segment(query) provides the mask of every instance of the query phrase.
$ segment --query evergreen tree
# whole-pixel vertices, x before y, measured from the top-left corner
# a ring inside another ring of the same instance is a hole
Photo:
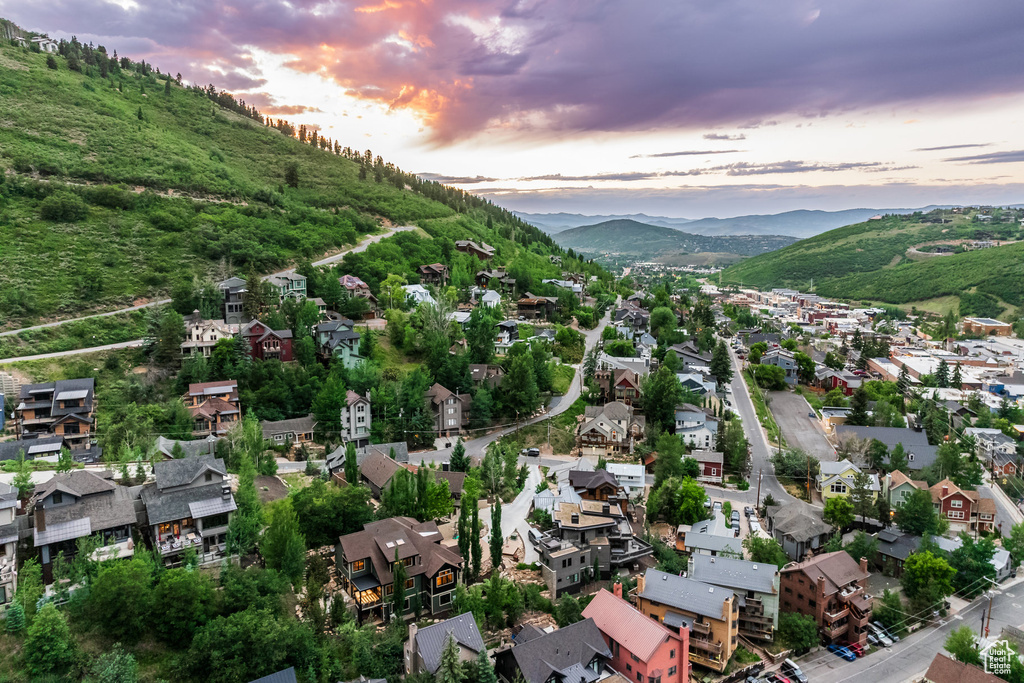
[[[229,523],[227,534],[228,553],[246,555],[256,546],[263,523],[262,507],[254,483],[256,472],[255,466],[249,453],[243,449],[239,461],[238,488],[235,494],[236,510]]]
[[[470,462],[469,458],[466,454],[465,446],[461,437],[459,437],[456,442],[451,454],[449,464],[451,471],[458,472],[467,472],[470,466]],[[476,409],[476,402],[474,402],[473,408]]]
[[[503,539],[501,525],[501,500],[497,497],[491,511],[491,532],[489,542],[490,557],[492,565],[492,572],[497,573],[501,568]]]
[[[874,511],[874,500],[873,493],[870,488],[871,480],[868,474],[864,472],[857,472],[853,478],[853,486],[850,492],[849,498],[854,507],[855,513],[860,516],[862,521]]]
[[[897,387],[901,395],[905,397],[910,387],[910,379],[907,367],[904,363],[903,365],[901,365],[897,383]]]
[[[393,568],[393,590],[391,602],[393,620],[402,620],[405,612],[405,604],[407,573],[403,561],[399,559],[398,550],[396,547]]]
[[[476,679],[475,683],[497,683],[497,677],[493,666],[488,656],[485,647],[478,655],[476,665]]]
[[[466,676],[463,665],[460,658],[460,650],[451,633],[449,633],[441,654],[441,661],[435,677],[436,683],[461,683],[465,680]]]
[[[907,473],[909,466],[909,461],[902,443],[897,443],[889,455],[887,470],[890,472],[899,471]]]
[[[57,610],[53,603],[46,603],[39,612],[28,629],[24,647],[26,670],[34,679],[49,676],[58,676],[67,672],[77,659],[77,648],[64,615]]]
[[[954,369],[950,386],[956,389],[961,389],[963,384],[962,372],[960,363],[958,362]]]
[[[305,540],[299,531],[298,520],[289,499],[277,502],[271,509],[267,528],[260,541],[260,551],[266,562],[268,568],[277,570],[290,579],[294,587],[302,583],[305,564]]]
[[[710,372],[716,379],[719,385],[727,385],[732,378],[733,373],[730,359],[727,347],[724,340],[719,340],[713,352],[710,367]]]
[[[16,600],[9,605],[5,614],[5,624],[6,630],[10,633],[19,633],[25,626],[25,612],[24,608],[20,602]]]
[[[867,411],[867,406],[869,398],[867,393],[862,385],[854,393],[851,400],[851,412],[847,415],[846,424],[854,426],[868,426],[869,418]]]
[[[270,305],[270,298],[269,285],[257,273],[254,266],[250,265],[246,278],[246,294],[243,303],[243,312],[249,319],[258,319],[266,313]]]
[[[470,550],[472,558],[472,570],[471,572],[472,580],[475,581],[479,578],[481,572],[482,556],[479,515],[479,506],[475,504],[471,507],[472,516],[470,542]]]
[[[347,483],[351,485],[357,485],[359,482],[359,471],[356,450],[354,442],[349,441],[346,445],[344,468],[344,475]]]
[[[171,81],[170,77],[168,77],[165,83],[165,85],[164,94],[168,96],[171,94]]]
[[[19,499],[23,500],[27,500],[34,487],[31,476],[32,471],[25,458],[25,454],[24,450],[20,450],[18,454],[18,458],[15,470],[15,475],[12,481],[12,485],[18,492]]]
[[[464,495],[461,500],[459,517],[457,521],[458,545],[459,551],[464,561],[468,573],[470,568],[471,556],[470,552],[471,532],[471,514],[470,506],[472,498],[468,495]]]
[[[501,388],[505,404],[510,412],[524,418],[531,414],[537,407],[539,400],[539,391],[534,372],[532,358],[525,354],[521,354],[513,359],[508,371],[503,380]]]
[[[949,368],[947,363],[943,358],[939,363],[935,373],[935,380],[938,386],[942,388],[949,387],[949,382],[950,378],[949,373]]]

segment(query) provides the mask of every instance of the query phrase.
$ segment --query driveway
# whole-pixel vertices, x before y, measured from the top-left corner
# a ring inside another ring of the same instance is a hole
[[[814,411],[803,396],[787,391],[774,391],[769,393],[771,411],[782,432],[788,447],[800,449],[821,461],[836,461],[836,452],[827,439],[818,419],[808,416]]]

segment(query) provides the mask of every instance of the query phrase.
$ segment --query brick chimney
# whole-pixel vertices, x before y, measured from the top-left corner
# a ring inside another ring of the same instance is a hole
[[[42,532],[46,530],[45,511],[41,505],[37,504],[34,509],[35,523],[35,528],[37,532]]]
[[[863,557],[861,557],[859,562],[860,568],[865,574],[868,570],[867,565],[867,558]]]
[[[679,636],[681,641],[679,662],[680,662],[679,680],[684,682],[689,680],[690,667],[689,656],[689,649],[690,629],[686,626],[682,624],[679,628]]]
[[[622,583],[616,582],[613,586],[613,592],[615,596],[621,599],[623,598],[623,594]]]
[[[817,597],[819,598],[824,597],[825,593],[825,577],[820,575],[819,576],[816,581]]]
[[[945,498],[948,494],[948,486],[943,485],[941,491],[941,497]]]
[[[645,584],[645,574],[639,574],[636,579],[637,583],[636,590],[638,596],[644,592]]]

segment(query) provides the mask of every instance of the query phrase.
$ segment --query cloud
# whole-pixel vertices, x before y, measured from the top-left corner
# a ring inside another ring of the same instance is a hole
[[[728,176],[746,176],[803,173],[822,171],[827,172],[835,172],[853,170],[866,170],[871,171],[892,170],[878,162],[859,162],[817,163],[793,160],[761,164],[741,162],[708,170],[724,170]]]
[[[634,155],[629,158],[659,158],[685,156],[697,156],[721,154],[736,153],[740,153],[746,150],[711,150],[685,151],[667,152],[644,155]]]
[[[967,144],[958,144],[930,147],[918,148],[911,150],[917,152],[926,152],[971,148],[981,148],[991,146],[991,143],[971,143]]]
[[[751,3],[738,0],[704,3],[652,0],[638,13],[632,3],[598,0],[580,3],[539,0],[339,0],[263,0],[243,7],[228,0],[137,0],[128,4],[103,0],[50,0],[32,3],[0,0],[1,14],[27,28],[96,37],[96,41],[195,80],[233,89],[256,88],[263,78],[254,65],[253,50],[287,57],[289,68],[330,78],[353,96],[394,109],[415,111],[439,143],[468,138],[495,127],[523,135],[584,135],[588,133],[731,127],[746,129],[771,125],[786,115],[816,117],[906,103],[962,102],[967,99],[1024,92],[1024,72],[1019,67],[1019,27],[1024,19],[1024,4],[1006,0],[986,4],[983,10],[968,2],[852,0],[812,7],[810,0]]]
[[[746,140],[746,134],[723,134],[710,133],[702,135],[705,140],[735,141]]]
[[[315,106],[297,105],[273,105],[262,108],[262,113],[278,116],[291,116],[306,113],[318,113],[323,111]],[[248,101],[248,96],[245,97]]]
[[[995,152],[984,154],[954,157],[943,159],[944,162],[962,162],[972,164],[984,164],[1013,163],[1024,162],[1024,150]]]
[[[605,181],[630,182],[679,177],[691,177],[721,175],[737,177],[741,176],[778,175],[819,172],[861,171],[876,173],[900,171],[917,168],[917,166],[895,166],[878,162],[848,162],[826,163],[788,160],[761,164],[744,162],[678,171],[616,172],[582,175],[548,174],[515,178],[520,182],[582,182]]]
[[[438,182],[443,184],[464,185],[495,182],[500,179],[480,175],[474,176],[454,176],[431,173],[418,173],[416,175],[425,180]]]

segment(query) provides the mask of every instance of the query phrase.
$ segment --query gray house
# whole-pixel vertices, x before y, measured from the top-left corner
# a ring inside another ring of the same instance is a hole
[[[421,629],[414,624],[409,626],[409,638],[406,642],[404,648],[406,674],[430,673],[435,675],[440,667],[442,654],[449,637],[453,639],[458,650],[460,661],[465,662],[475,661],[481,651],[486,652],[486,647],[472,613],[468,612]]]
[[[801,502],[767,507],[767,530],[779,543],[788,556],[795,561],[799,561],[825,544],[832,533],[832,527],[823,521],[820,510]]]
[[[798,366],[793,353],[785,349],[779,348],[774,348],[765,353],[761,358],[760,364],[765,365],[771,365],[782,368],[785,373],[785,380],[787,384],[794,385],[798,383]]]
[[[224,554],[227,529],[231,515],[237,508],[232,494],[224,461],[211,455],[192,457],[154,463],[155,483],[147,484],[142,490],[142,500],[146,509],[152,542],[167,563],[175,562],[187,548],[192,548],[207,561]]]
[[[689,557],[688,575],[697,581],[733,590],[739,601],[739,634],[758,640],[771,641],[778,625],[780,582],[780,574],[776,565],[769,563],[759,563],[728,557],[694,554]]]
[[[549,633],[543,631],[532,625],[525,626],[515,637],[513,647],[495,653],[495,669],[499,679],[509,683],[514,683],[520,676],[525,683],[595,683],[605,677],[606,665],[613,656],[601,632],[592,618],[588,618]]]
[[[596,539],[587,545],[579,545],[573,542],[545,534],[540,537],[538,544],[542,578],[555,599],[565,593],[575,593],[591,580],[594,558],[598,558],[599,564],[603,558],[606,569],[610,563],[610,553],[607,538]]]
[[[243,278],[232,277],[218,284],[223,296],[223,320],[228,325],[240,325],[250,321],[243,311],[245,297],[247,290],[247,283]]]

